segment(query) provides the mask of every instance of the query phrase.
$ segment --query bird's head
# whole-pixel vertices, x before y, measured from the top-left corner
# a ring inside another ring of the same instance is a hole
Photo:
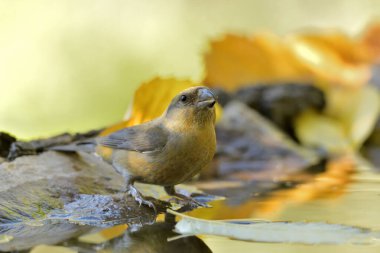
[[[210,123],[215,124],[215,109],[216,99],[215,95],[211,92],[209,88],[202,86],[198,86],[189,88],[181,92],[176,96],[172,100],[170,104],[165,113],[165,118],[169,120],[174,121],[182,122],[186,124],[200,125],[204,125]]]

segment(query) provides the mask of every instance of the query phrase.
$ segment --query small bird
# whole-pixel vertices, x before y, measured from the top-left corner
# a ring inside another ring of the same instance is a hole
[[[122,129],[98,140],[98,145],[112,149],[112,156],[105,158],[103,153],[98,150],[98,154],[111,164],[117,172],[124,176],[127,191],[135,200],[156,210],[154,204],[145,198],[134,186],[134,182],[139,182],[164,186],[165,191],[170,195],[192,203],[199,204],[191,198],[176,192],[174,186],[190,179],[201,171],[206,165],[210,163],[214,155],[216,147],[215,124],[215,107],[216,99],[213,93],[206,87],[199,86],[186,89],[174,97],[165,112],[159,117],[151,121],[138,125]]]

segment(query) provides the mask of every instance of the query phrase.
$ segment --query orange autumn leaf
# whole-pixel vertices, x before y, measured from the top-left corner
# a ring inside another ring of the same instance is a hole
[[[113,227],[107,228],[97,232],[81,235],[78,239],[80,242],[92,244],[97,244],[104,243],[108,241],[118,237],[125,233],[129,225],[123,224],[122,225],[118,225]]]
[[[127,127],[139,124],[152,120],[155,118],[160,116],[165,110],[174,96],[181,91],[192,86],[197,86],[193,82],[184,80],[168,79],[156,78],[146,83],[143,83],[135,92],[132,104],[128,110],[126,117],[123,121],[107,128],[99,134],[101,136],[105,136]],[[102,154],[106,159],[112,155],[112,149],[103,146],[97,148],[97,152]]]
[[[285,38],[288,45],[301,64],[307,68],[312,73],[311,78],[317,81],[324,81],[349,87],[356,87],[366,83],[370,78],[370,67],[369,62],[371,61],[367,50],[358,43],[341,33],[332,33],[328,34],[320,34],[300,35],[290,36]]]
[[[121,129],[127,127],[143,123],[158,117],[164,112],[170,103],[173,97],[182,91],[188,88],[201,85],[188,80],[180,80],[173,78],[166,79],[156,78],[146,83],[143,83],[135,92],[132,105],[129,109],[124,121],[114,125],[104,130],[100,135],[104,136]],[[216,108],[218,118],[221,113],[221,109],[218,105]]]
[[[340,32],[326,32],[324,33],[319,33],[301,34],[295,36],[306,42],[323,47],[332,51],[340,57],[344,61],[348,63],[357,64],[363,63],[365,64],[371,61],[370,52],[366,48],[361,45],[360,41],[356,41],[345,34]]]
[[[299,63],[291,52],[284,44],[279,37],[271,34],[260,34],[250,38],[233,35],[227,35],[223,40],[211,42],[211,50],[205,57],[206,72],[205,83],[211,86],[219,86],[229,90],[233,90],[237,87],[259,82],[272,82],[288,80],[289,81],[303,81],[307,79],[308,73],[306,69]]]
[[[121,129],[127,127],[143,123],[160,116],[165,110],[173,97],[183,90],[190,87],[200,85],[186,80],[166,79],[156,78],[148,82],[142,84],[135,92],[133,99],[132,105],[129,109],[124,121],[123,121],[104,130],[100,136],[104,136]]]
[[[362,46],[366,48],[369,52],[372,57],[373,61],[379,63],[380,61],[380,21],[370,24],[364,32],[361,39]]]
[[[370,77],[369,54],[367,49],[363,47],[359,43],[340,33],[329,33],[327,34],[318,34],[296,35],[281,37],[270,34],[258,34],[250,38],[232,35],[227,35],[223,40],[211,42],[211,51],[205,55],[206,73],[205,82],[211,86],[220,86],[228,90],[234,90],[242,86],[262,82],[271,83],[292,81],[301,82],[309,81],[334,83],[346,86],[358,86],[367,82]]]

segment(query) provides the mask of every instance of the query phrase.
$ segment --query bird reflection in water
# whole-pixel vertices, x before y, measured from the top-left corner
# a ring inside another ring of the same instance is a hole
[[[209,248],[200,238],[193,236],[174,238],[180,235],[172,231],[175,225],[174,216],[167,214],[165,222],[160,222],[150,225],[146,225],[140,228],[136,231],[127,230],[123,236],[122,236],[110,241],[110,246],[105,248],[114,252],[126,252],[130,253],[135,252],[158,253],[176,253],[180,251],[182,253],[208,253],[212,252]]]

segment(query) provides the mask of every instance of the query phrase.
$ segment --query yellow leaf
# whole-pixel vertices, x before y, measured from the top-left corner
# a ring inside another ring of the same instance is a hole
[[[336,152],[339,151],[355,150],[359,149],[364,142],[369,136],[374,128],[380,112],[380,100],[379,93],[376,88],[370,85],[367,85],[360,88],[354,88],[332,87],[325,89],[325,93],[328,103],[327,107],[325,111],[325,115],[321,115],[314,112],[307,112],[303,114],[295,120],[295,125],[296,133],[301,142],[306,145],[323,147],[330,151]]]
[[[186,89],[195,86],[199,86],[203,85],[187,80],[180,80],[172,78],[166,79],[156,78],[146,83],[143,83],[136,91],[134,96],[132,105],[129,109],[124,121],[108,128],[101,133],[101,136],[107,135],[123,128],[143,123],[154,119],[162,115],[172,100],[177,94]],[[216,108],[217,120],[219,119],[222,112],[221,107],[217,104]]]
[[[29,252],[32,253],[75,253],[79,251],[73,250],[73,249],[61,246],[55,246],[43,245],[39,245],[35,247]]]
[[[311,147],[324,148],[328,151],[334,153],[338,153],[350,151],[351,147],[343,128],[340,122],[329,117],[325,115],[322,115],[312,111],[309,111],[304,113],[295,120],[294,125],[297,137],[298,137],[302,144]]]
[[[374,128],[378,118],[380,109],[380,99],[378,91],[375,87],[368,85],[362,89],[360,93],[357,93],[358,97],[356,109],[352,115],[350,119],[349,135],[354,146],[354,147],[359,148],[369,136],[372,132]]]
[[[188,80],[180,80],[172,78],[166,79],[156,78],[146,83],[143,83],[136,91],[134,96],[132,105],[128,110],[125,120],[110,127],[101,132],[100,136],[105,136],[113,132],[123,129],[123,128],[139,124],[152,120],[162,115],[174,97],[183,90],[184,90],[190,87],[202,85]],[[106,159],[112,154],[112,149],[105,147],[99,147],[97,151]],[[222,108],[217,103],[216,108],[216,120],[220,119],[222,112]]]
[[[77,239],[81,242],[93,244],[98,244],[103,243],[120,236],[125,232],[128,227],[128,226],[124,224],[113,227],[105,229],[95,233],[85,234],[86,235],[82,235]]]
[[[165,110],[173,97],[183,90],[190,87],[200,85],[186,80],[166,79],[156,78],[146,83],[143,83],[135,92],[133,99],[132,106],[128,109],[129,111],[124,121],[109,128],[102,132],[101,135],[105,135],[121,129],[127,127],[143,123],[160,116]]]
[[[330,89],[326,93],[329,104],[326,113],[340,121],[343,126],[348,139],[354,148],[358,149],[368,137],[371,133],[375,125],[379,115],[380,109],[380,99],[378,90],[374,87],[370,85],[367,85],[359,89]]]

